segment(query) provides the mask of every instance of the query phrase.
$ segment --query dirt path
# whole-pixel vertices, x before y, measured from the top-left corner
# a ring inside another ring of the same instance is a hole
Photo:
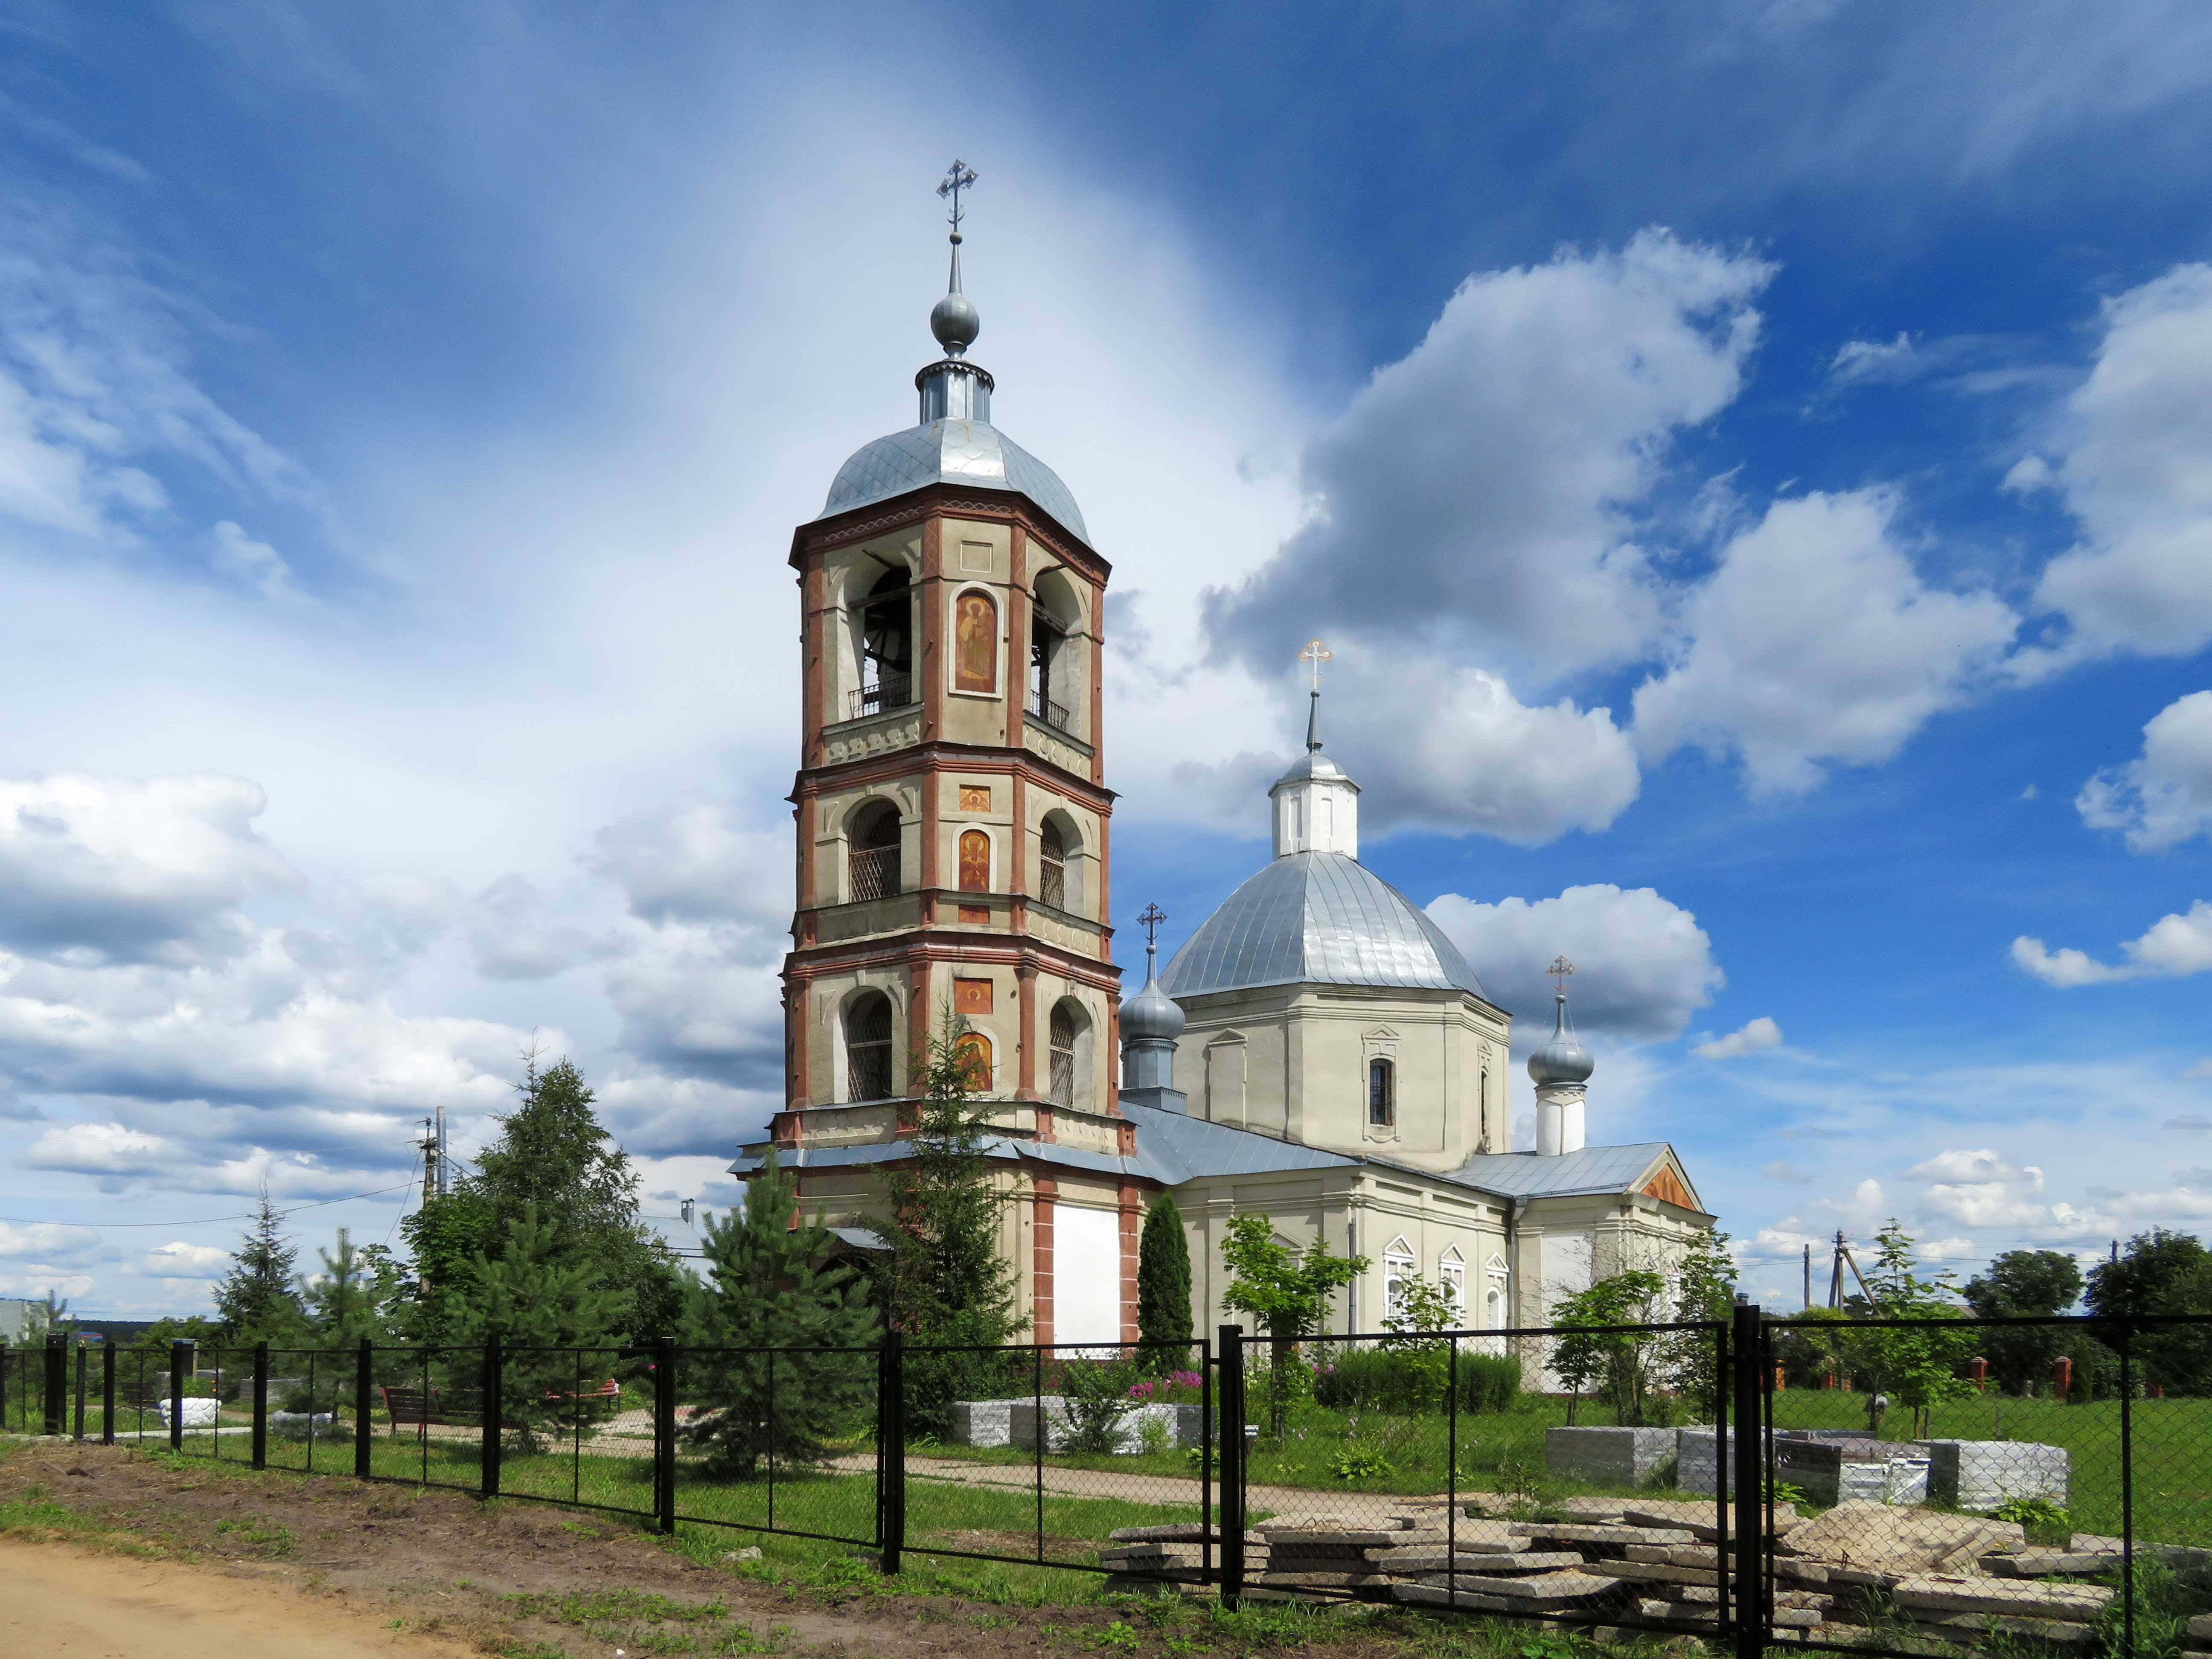
[[[468,1644],[392,1629],[366,1612],[300,1597],[295,1590],[173,1562],[137,1560],[53,1546],[0,1540],[0,1652],[64,1656],[65,1659],[138,1659],[157,1653],[166,1659],[459,1659],[474,1652]]]

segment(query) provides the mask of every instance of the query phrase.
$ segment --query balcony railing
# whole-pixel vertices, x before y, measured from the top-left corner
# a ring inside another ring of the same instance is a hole
[[[849,899],[854,902],[879,899],[894,895],[901,890],[901,849],[895,846],[854,850],[849,855]]]
[[[1026,712],[1057,730],[1073,735],[1073,715],[1067,708],[1051,700],[1040,692],[1032,692]]]
[[[913,702],[913,681],[910,674],[884,675],[875,683],[848,693],[848,718],[857,719],[908,706]]]

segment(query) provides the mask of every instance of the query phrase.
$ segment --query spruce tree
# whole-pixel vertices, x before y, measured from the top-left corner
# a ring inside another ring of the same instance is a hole
[[[364,1338],[380,1343],[392,1340],[391,1310],[405,1295],[404,1276],[388,1250],[381,1245],[356,1248],[346,1228],[337,1229],[335,1252],[318,1249],[323,1272],[312,1281],[303,1277],[297,1283],[309,1329],[317,1345],[336,1350],[352,1349]]]
[[[997,1187],[988,1148],[996,1103],[973,1099],[974,1070],[956,1046],[963,1030],[948,1012],[939,1034],[910,1064],[917,1094],[912,1122],[902,1130],[909,1157],[883,1170],[891,1214],[891,1255],[886,1273],[889,1318],[913,1344],[988,1346],[1006,1343],[1030,1322],[1015,1313],[1017,1279],[1014,1267],[1000,1254],[999,1239],[1005,1199]],[[949,1428],[949,1404],[956,1399],[988,1397],[1005,1382],[1005,1367],[984,1355],[915,1354],[908,1360],[908,1417],[915,1431],[942,1434]]]
[[[710,1474],[752,1479],[765,1457],[781,1463],[817,1462],[831,1455],[831,1439],[854,1426],[872,1391],[879,1322],[864,1280],[851,1265],[826,1261],[836,1239],[817,1222],[793,1226],[799,1184],[770,1150],[763,1168],[749,1182],[742,1210],[708,1222],[704,1237],[705,1275],[687,1283],[684,1340],[703,1352],[686,1357],[686,1397],[703,1409],[685,1432],[693,1444],[708,1448]]]
[[[457,1277],[448,1306],[452,1341],[460,1348],[476,1352],[496,1334],[508,1350],[501,1362],[502,1385],[496,1403],[502,1425],[520,1431],[525,1449],[537,1450],[546,1435],[567,1433],[611,1414],[617,1402],[597,1393],[612,1370],[627,1299],[591,1265],[569,1251],[558,1225],[528,1199],[507,1230],[498,1255],[480,1249]],[[453,1360],[450,1382],[463,1389],[481,1385],[474,1352]]]
[[[449,1339],[452,1307],[448,1291],[480,1253],[496,1256],[526,1206],[534,1206],[540,1224],[550,1230],[551,1260],[586,1263],[624,1303],[619,1329],[641,1339],[672,1331],[681,1311],[680,1274],[673,1252],[639,1217],[638,1178],[595,1115],[593,1093],[578,1067],[565,1058],[542,1071],[529,1055],[516,1111],[499,1120],[500,1133],[447,1196],[434,1199],[401,1223],[418,1273],[428,1286],[411,1322],[414,1338],[432,1343]]]
[[[1188,1346],[1194,1335],[1191,1307],[1192,1272],[1183,1220],[1172,1198],[1165,1193],[1158,1194],[1148,1210],[1140,1233],[1138,1270],[1139,1334],[1142,1344],[1178,1345],[1144,1350],[1142,1362],[1159,1372],[1191,1369]]]
[[[237,1346],[265,1340],[280,1346],[299,1340],[305,1332],[305,1315],[293,1283],[293,1268],[297,1251],[281,1230],[282,1217],[264,1188],[253,1223],[234,1255],[234,1265],[215,1288],[214,1303],[225,1343]]]

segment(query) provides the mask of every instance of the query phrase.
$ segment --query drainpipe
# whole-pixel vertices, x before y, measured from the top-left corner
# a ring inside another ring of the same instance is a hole
[[[1521,1317],[1520,1291],[1522,1288],[1521,1270],[1517,1248],[1519,1224],[1530,1200],[1525,1196],[1513,1198],[1508,1206],[1505,1219],[1505,1255],[1508,1266],[1508,1327],[1518,1326]]]

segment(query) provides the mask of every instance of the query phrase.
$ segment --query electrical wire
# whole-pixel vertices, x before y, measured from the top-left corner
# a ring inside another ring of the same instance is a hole
[[[96,1223],[0,1217],[0,1222],[20,1225],[79,1227],[104,1230],[127,1228],[173,1228],[217,1224],[230,1221],[258,1219],[259,1212],[191,1220],[131,1223]],[[412,1181],[366,1193],[294,1206],[275,1212],[281,1216],[412,1188],[416,1182]]]

